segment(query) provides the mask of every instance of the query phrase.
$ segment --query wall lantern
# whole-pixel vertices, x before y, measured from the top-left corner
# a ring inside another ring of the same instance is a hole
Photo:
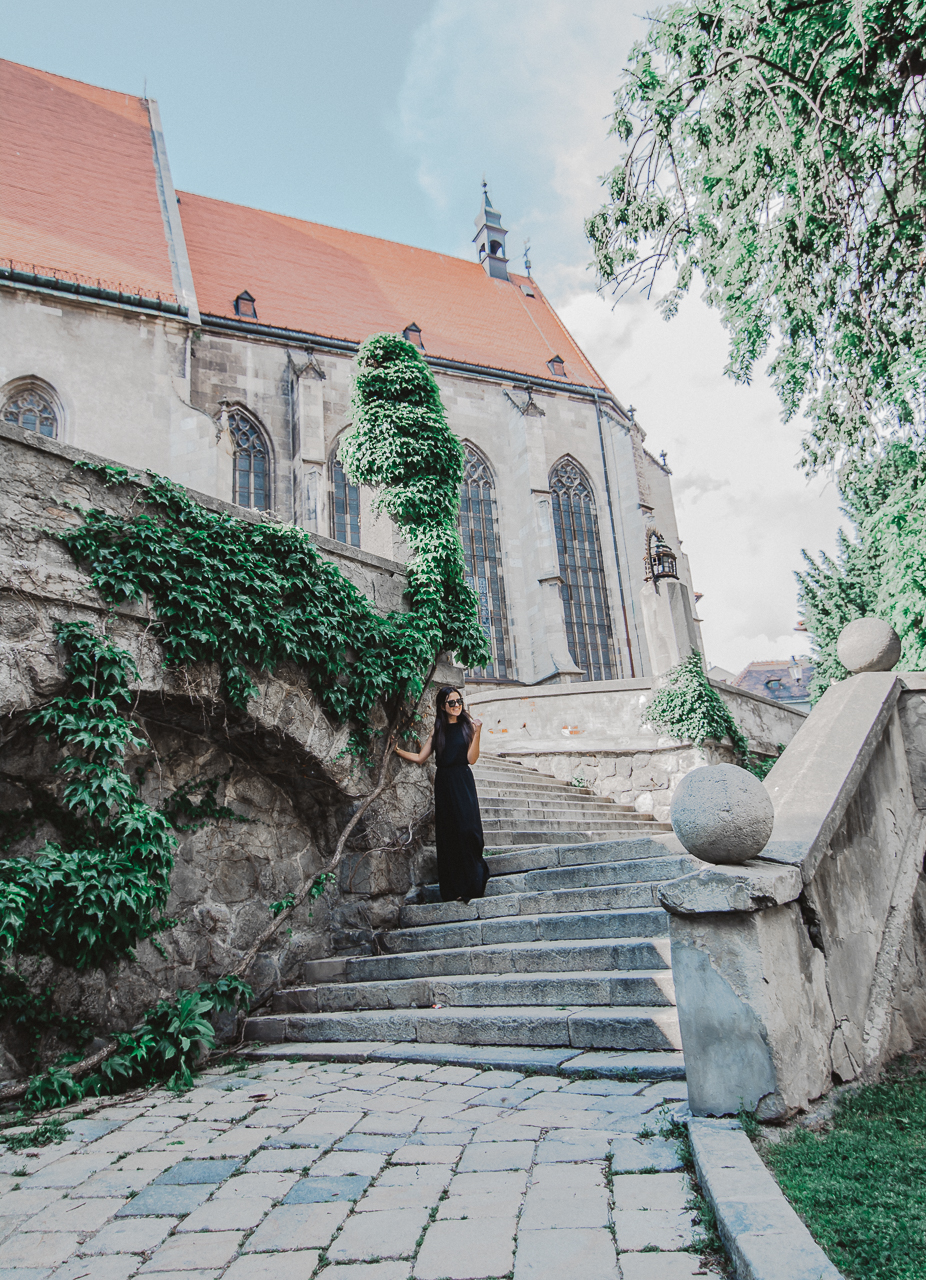
[[[652,581],[657,581],[661,579],[678,579],[676,554],[659,532],[652,528],[648,533],[647,550],[646,579]]]
[[[803,669],[802,664],[792,655],[790,664],[788,668],[789,676],[797,683],[802,683]]]

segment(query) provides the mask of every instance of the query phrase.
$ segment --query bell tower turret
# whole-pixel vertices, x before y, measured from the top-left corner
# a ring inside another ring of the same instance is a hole
[[[488,275],[495,279],[508,280],[507,263],[508,259],[505,255],[505,239],[507,232],[501,223],[501,216],[492,205],[487,192],[487,183],[483,181],[483,196],[481,209],[475,220],[477,234],[474,239],[479,259]]]

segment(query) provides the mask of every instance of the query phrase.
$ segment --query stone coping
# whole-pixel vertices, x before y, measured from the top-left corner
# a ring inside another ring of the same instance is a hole
[[[84,461],[97,465],[122,466],[119,462],[42,436],[10,424],[0,423],[0,440],[22,447],[57,457],[69,462]],[[309,530],[303,530],[322,553],[342,559],[352,560],[394,576],[405,577],[405,567],[402,563],[341,543]],[[272,512],[260,512],[231,503],[181,485],[195,502],[213,512],[230,515],[252,523],[286,524]],[[145,468],[127,467],[133,477],[126,482],[144,489],[150,485]]]
[[[687,1117],[696,1171],[703,1192],[714,1210],[719,1234],[733,1263],[737,1280],[843,1280],[842,1276],[816,1242],[753,1147],[751,1142],[736,1120],[715,1120]]]
[[[643,677],[629,679],[605,681],[583,681],[539,686],[533,685],[521,685],[513,688],[502,686],[497,690],[476,692],[469,699],[470,705],[479,705],[486,702],[505,701],[569,696],[596,695],[604,693],[624,693],[647,692],[653,689],[658,682],[658,678]],[[802,720],[807,718],[808,713],[745,689],[716,680],[710,680],[713,687],[757,703],[771,706],[798,716]]]

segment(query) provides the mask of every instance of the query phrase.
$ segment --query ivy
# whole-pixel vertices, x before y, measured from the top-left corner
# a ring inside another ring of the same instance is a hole
[[[738,763],[761,779],[766,776],[775,759],[757,758],[750,752],[748,740],[727,706],[708,680],[700,652],[696,650],[666,674],[664,682],[645,707],[643,717],[653,728],[683,741],[689,741],[699,748],[707,740],[719,742],[726,738],[730,739]]]
[[[129,956],[137,941],[155,932],[168,895],[174,840],[166,817],[143,802],[123,767],[126,749],[145,745],[124,713],[132,703],[128,680],[138,675],[130,654],[93,632],[89,622],[58,623],[55,636],[67,650],[68,690],[35,713],[31,721],[66,751],[55,769],[64,777],[63,802],[77,820],[69,845],[49,842],[36,855],[0,861],[0,956],[18,951],[43,954],[79,970]]]
[[[288,661],[298,665],[331,718],[352,724],[348,750],[367,759],[371,711],[377,702],[389,706],[394,727],[404,700],[420,701],[427,671],[446,650],[470,666],[482,666],[489,656],[475,594],[467,584],[458,521],[463,449],[448,427],[434,379],[415,346],[389,334],[366,341],[359,351],[353,432],[342,447],[350,478],[377,488],[377,503],[395,520],[413,551],[407,569],[410,610],[381,615],[333,563],[323,559],[304,530],[207,510],[168,479],[152,475],[147,483],[121,467],[83,462],[74,465],[99,474],[106,486],[139,485],[139,500],[128,517],[91,507],[79,527],[57,534],[110,606],[146,600],[167,666],[217,663],[226,700],[240,711],[256,693],[255,676]],[[177,831],[192,830],[208,821],[242,818],[216,802],[220,778],[192,780],[177,789],[160,811],[144,803],[124,767],[126,751],[145,746],[131,717],[130,682],[139,678],[132,657],[85,622],[59,623],[55,634],[67,653],[67,690],[36,712],[31,721],[64,752],[56,768],[63,779],[59,843],[49,842],[36,855],[0,861],[0,957],[15,951],[43,954],[78,970],[130,957],[137,942],[175,924],[164,916]],[[61,1059],[22,1089],[28,1111],[159,1079],[183,1087],[200,1056],[214,1044],[213,1014],[252,999],[241,976],[229,975],[154,1005],[137,1027],[90,1060]],[[315,901],[335,878],[330,868],[269,909],[279,923],[307,898]],[[389,756],[384,754],[378,782],[343,831],[332,865],[364,808],[384,789]],[[37,812],[7,813],[0,834],[8,847]],[[24,1017],[27,996],[12,984],[0,1012]]]

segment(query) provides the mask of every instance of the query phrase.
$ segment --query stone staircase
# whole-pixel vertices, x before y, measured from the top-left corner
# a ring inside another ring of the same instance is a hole
[[[271,1014],[248,1019],[244,1038],[272,1043],[396,1042],[438,1045],[563,1047],[630,1052],[679,1051],[680,1044],[670,963],[667,917],[658,900],[658,883],[687,873],[699,865],[654,823],[589,793],[492,760],[476,766],[484,823],[496,822],[495,835],[507,837],[506,846],[488,855],[492,878],[482,901],[441,903],[436,885],[421,886],[402,908],[399,927],[378,937],[381,955],[337,957],[305,964],[305,985],[275,993]],[[523,848],[524,826],[508,815],[523,810],[533,839]]]
[[[638,813],[631,807],[597,795],[591,789],[572,785],[496,757],[483,755],[474,767],[487,848],[545,844],[575,843],[670,830],[670,824],[654,822],[652,815]]]

